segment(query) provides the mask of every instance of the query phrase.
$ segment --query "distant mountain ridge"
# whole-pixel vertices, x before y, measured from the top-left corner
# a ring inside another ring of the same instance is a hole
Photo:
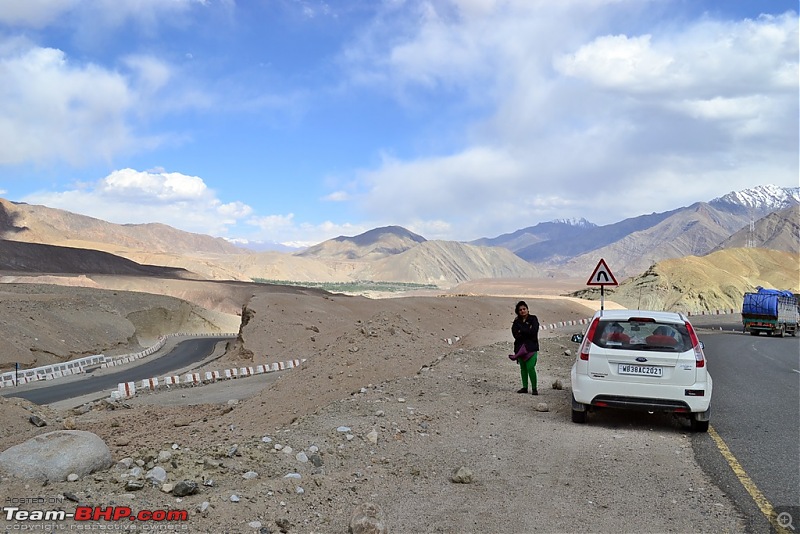
[[[748,226],[751,221],[782,209],[800,204],[800,188],[782,188],[768,185],[730,193],[709,202],[698,202],[689,206],[665,212],[639,216],[604,226],[586,224],[578,226],[557,222],[543,223],[494,238],[485,238],[472,243],[508,248],[524,259],[534,264],[543,272],[558,272],[574,274],[589,273],[600,258],[605,259],[614,272],[624,276],[636,275],[661,260],[692,255],[701,256],[710,253],[733,234]],[[769,242],[789,251],[798,238],[790,233],[784,238],[774,238]],[[753,246],[764,246],[757,239]]]
[[[179,230],[160,223],[130,224],[119,225],[98,219],[44,206],[37,206],[0,199],[0,237],[12,240],[46,244],[55,244],[85,248],[83,245],[89,243],[95,246],[104,244],[103,251],[112,252],[116,249],[129,249],[153,252],[178,253],[247,253],[248,251],[235,246],[224,239]]]
[[[600,258],[604,259],[619,280],[638,275],[663,260],[703,256],[713,251],[744,247],[770,248],[797,255],[800,248],[798,233],[798,189],[762,186],[661,213],[650,213],[600,227],[584,219],[556,220],[542,223],[492,238],[483,238],[469,243],[429,240],[400,226],[379,227],[355,236],[339,236],[293,254],[282,252],[256,252],[239,248],[225,240],[181,231],[161,224],[118,225],[52,208],[15,203],[0,199],[0,239],[108,252],[143,265],[185,269],[195,274],[181,274],[215,280],[272,280],[334,282],[361,280],[431,284],[447,286],[481,278],[541,278],[588,277]],[[53,255],[44,254],[40,267],[28,256],[28,266],[46,273]],[[58,266],[65,272],[83,273],[80,260]],[[95,256],[96,261],[112,261]]]
[[[296,254],[302,257],[322,257],[346,260],[353,260],[369,258],[376,259],[401,253],[425,242],[425,238],[399,226],[388,226],[371,230],[353,237],[340,236],[316,245]]]
[[[724,209],[749,211],[754,217],[759,218],[771,212],[800,204],[800,187],[790,188],[782,188],[772,185],[765,185],[741,191],[735,191],[709,201],[710,205]]]

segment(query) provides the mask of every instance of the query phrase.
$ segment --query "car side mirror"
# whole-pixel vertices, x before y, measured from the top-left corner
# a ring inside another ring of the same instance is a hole
[[[580,343],[582,342],[584,337],[583,334],[577,333],[575,334],[573,334],[571,338],[571,341],[576,343]]]

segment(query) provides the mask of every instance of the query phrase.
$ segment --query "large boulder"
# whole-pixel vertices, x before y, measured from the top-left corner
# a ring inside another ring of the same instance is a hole
[[[39,435],[17,445],[11,447],[0,453],[0,470],[22,478],[52,481],[64,481],[70,474],[74,473],[82,477],[96,471],[107,469],[112,463],[112,456],[108,447],[100,437],[91,432],[75,430],[60,430]]]

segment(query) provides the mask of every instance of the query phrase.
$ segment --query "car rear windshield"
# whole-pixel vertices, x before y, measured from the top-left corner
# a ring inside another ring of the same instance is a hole
[[[683,352],[691,349],[692,345],[688,331],[685,324],[662,323],[648,319],[640,320],[634,318],[627,320],[605,321],[601,320],[595,332],[592,342],[601,347],[613,349],[652,351]]]

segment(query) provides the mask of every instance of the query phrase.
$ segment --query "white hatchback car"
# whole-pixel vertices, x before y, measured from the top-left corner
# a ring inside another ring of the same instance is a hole
[[[680,313],[636,310],[605,310],[594,315],[584,336],[580,338],[581,345],[571,370],[572,402],[572,421],[585,424],[587,411],[602,407],[671,412],[689,419],[692,431],[708,431],[713,380],[707,370],[703,347],[687,317]]]

